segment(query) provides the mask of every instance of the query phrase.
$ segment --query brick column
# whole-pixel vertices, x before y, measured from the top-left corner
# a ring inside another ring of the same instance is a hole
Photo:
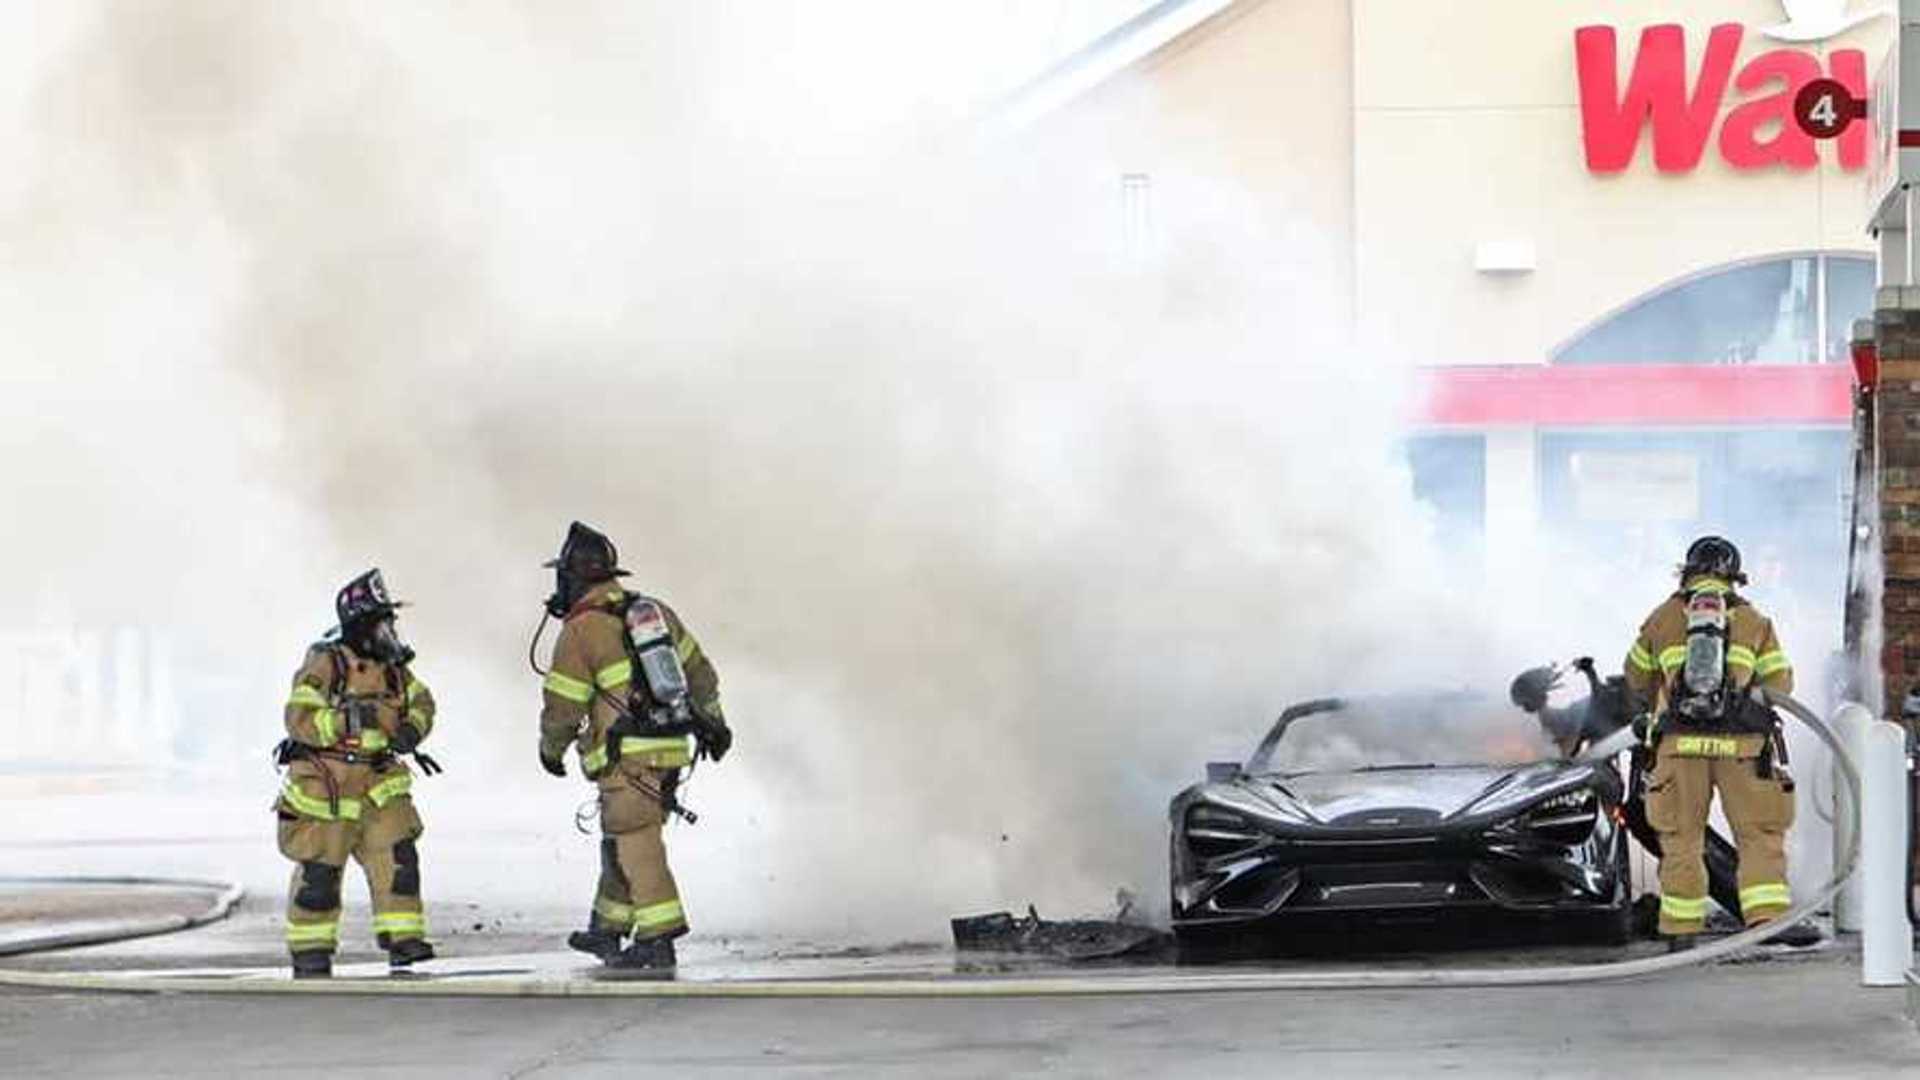
[[[1870,437],[1860,445],[1871,448],[1871,458],[1860,480],[1863,495],[1878,494],[1878,521],[1867,518],[1861,523],[1876,527],[1877,534],[1860,547],[1877,548],[1883,574],[1883,589],[1878,607],[1882,636],[1883,717],[1897,720],[1903,699],[1920,678],[1920,288],[1882,289],[1875,317],[1875,337],[1880,359],[1878,386],[1866,393],[1864,407],[1856,410],[1856,429],[1864,427]]]

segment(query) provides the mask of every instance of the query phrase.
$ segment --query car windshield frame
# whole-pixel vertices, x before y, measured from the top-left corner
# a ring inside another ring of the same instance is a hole
[[[1414,695],[1380,695],[1363,697],[1326,697],[1307,700],[1288,706],[1276,719],[1241,768],[1244,775],[1274,774],[1273,758],[1287,732],[1298,721],[1308,717],[1346,710],[1372,702],[1383,702]],[[1497,699],[1468,690],[1452,690],[1416,695],[1441,705],[1449,701],[1494,703]],[[1424,763],[1385,763],[1361,766],[1346,771],[1365,771],[1371,769],[1402,769],[1428,767],[1438,767],[1443,764],[1473,764],[1428,762]],[[1330,770],[1308,768],[1291,771],[1286,775],[1299,775]]]

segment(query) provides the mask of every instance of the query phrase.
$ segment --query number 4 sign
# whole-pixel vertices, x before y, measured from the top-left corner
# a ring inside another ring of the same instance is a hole
[[[1866,119],[1867,103],[1864,98],[1855,98],[1843,83],[1834,79],[1818,79],[1809,82],[1795,95],[1793,113],[1797,126],[1808,135],[1816,139],[1830,139],[1838,137],[1856,120]]]

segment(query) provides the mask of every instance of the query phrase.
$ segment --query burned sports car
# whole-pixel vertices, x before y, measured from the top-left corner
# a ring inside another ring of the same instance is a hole
[[[1477,925],[1552,922],[1583,938],[1623,943],[1630,931],[1632,894],[1618,773],[1609,762],[1565,760],[1539,735],[1536,723],[1508,703],[1465,693],[1308,701],[1285,709],[1245,763],[1209,763],[1207,780],[1180,793],[1171,804],[1171,922],[1184,950],[1194,953],[1304,942],[1332,925],[1434,923],[1471,917]]]

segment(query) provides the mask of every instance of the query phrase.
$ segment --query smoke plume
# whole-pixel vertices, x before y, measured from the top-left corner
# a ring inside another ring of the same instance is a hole
[[[1479,682],[1581,645],[1596,622],[1620,645],[1632,619],[1528,606],[1447,573],[1396,453],[1408,387],[1392,356],[1355,356],[1324,313],[1337,307],[1310,255],[1322,231],[1308,220],[1268,234],[1230,181],[1193,175],[1205,205],[1163,208],[1157,254],[1146,266],[1123,251],[1113,177],[1089,184],[1066,147],[1037,136],[981,147],[956,120],[952,95],[914,86],[916,56],[945,55],[935,32],[892,15],[869,35],[767,22],[721,5],[292,6],[233,1],[38,9],[8,98],[10,155],[0,319],[15,335],[1,415],[12,520],[0,579],[42,618],[169,625],[227,688],[193,719],[270,745],[286,676],[330,616],[332,589],[371,563],[412,606],[402,621],[444,710],[436,750],[454,771],[422,786],[430,838],[507,837],[566,871],[533,881],[505,853],[461,871],[439,847],[442,889],[583,907],[594,857],[567,820],[586,788],[553,783],[533,766],[537,682],[521,658],[548,581],[538,569],[576,516],[614,535],[634,585],[674,603],[718,663],[737,754],[692,784],[703,824],[673,832],[673,854],[702,927],[935,933],[945,913],[1027,900],[1088,907],[1122,884],[1157,896],[1166,799],[1211,757],[1242,756],[1287,701],[1333,691]],[[269,831],[251,796],[234,818]]]

